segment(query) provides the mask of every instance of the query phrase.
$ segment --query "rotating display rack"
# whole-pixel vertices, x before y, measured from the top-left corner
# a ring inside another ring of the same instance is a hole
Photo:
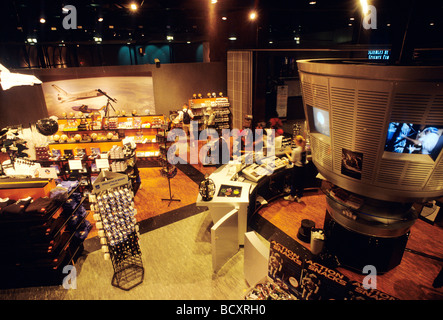
[[[144,275],[144,271],[139,243],[138,225],[135,216],[138,212],[134,207],[133,199],[134,195],[131,190],[130,181],[126,175],[109,172],[102,172],[93,185],[93,203],[92,207],[100,241],[105,260],[111,260],[113,265],[114,273],[111,284],[116,287],[127,291],[142,283]]]

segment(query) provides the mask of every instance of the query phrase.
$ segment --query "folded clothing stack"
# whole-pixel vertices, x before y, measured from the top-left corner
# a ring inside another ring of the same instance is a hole
[[[29,197],[21,199],[20,199],[9,205],[3,208],[2,213],[5,214],[20,214],[24,213],[26,209],[31,202],[32,201],[32,197],[29,196]]]
[[[85,240],[88,235],[90,230],[92,229],[92,225],[88,220],[84,220],[79,227],[74,236],[76,238],[80,240]]]
[[[82,221],[87,214],[87,212],[83,205],[81,205],[77,210],[76,212],[69,221],[67,225],[67,229],[68,231],[73,230],[79,225],[80,221]]]
[[[7,198],[0,198],[0,212],[2,212],[4,208],[16,202],[14,201],[16,200],[14,200]]]
[[[29,195],[29,197],[17,200],[13,200],[8,198],[4,199],[0,198],[0,213],[4,216],[15,217],[22,216],[23,214],[30,215],[39,216],[37,215],[43,216],[55,208],[56,204],[51,198],[47,197],[41,197],[34,200]]]
[[[66,188],[68,191],[68,193],[72,191],[72,190],[78,186],[79,182],[80,181],[62,181],[57,185]]]
[[[36,199],[29,204],[25,210],[25,213],[28,214],[40,215],[44,215],[51,211],[56,205],[54,200],[48,197],[41,197],[37,199]]]
[[[80,202],[82,197],[80,193],[73,193],[69,199],[63,204],[63,215],[68,215],[72,213],[78,205]]]

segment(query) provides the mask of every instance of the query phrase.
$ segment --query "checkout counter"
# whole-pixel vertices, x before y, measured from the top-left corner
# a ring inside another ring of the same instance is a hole
[[[289,161],[286,157],[281,158],[274,156],[265,158],[252,162],[247,155],[241,157],[241,161],[231,161],[227,164],[220,167],[208,177],[215,183],[216,187],[214,197],[209,201],[204,201],[199,193],[196,203],[199,206],[205,206],[209,209],[212,219],[215,224],[235,208],[238,212],[238,246],[244,245],[244,235],[247,231],[247,225],[248,217],[255,211],[256,205],[256,201],[262,202],[269,198],[283,193],[286,180],[290,178],[291,173]]]
[[[220,167],[208,177],[215,183],[215,190],[213,198],[209,201],[204,201],[199,193],[197,197],[196,205],[207,207],[211,215],[214,224],[211,230],[211,239],[213,266],[215,272],[238,251],[240,246],[245,246],[245,235],[248,231],[248,222],[261,206],[281,196],[287,192],[285,189],[290,183],[292,167],[284,152],[276,152],[275,156],[265,157],[261,155],[249,154],[243,155],[240,161],[232,161]],[[306,187],[320,187],[319,179],[316,179],[317,171],[313,163],[309,162],[307,166],[307,176]]]

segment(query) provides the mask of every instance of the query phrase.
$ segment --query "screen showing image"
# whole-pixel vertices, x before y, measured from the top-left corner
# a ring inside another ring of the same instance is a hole
[[[315,131],[316,131],[327,136],[330,136],[329,116],[329,112],[315,107],[312,107],[313,116],[314,122],[314,127]]]
[[[409,123],[392,122],[389,124],[385,147],[385,151],[398,153],[421,154],[428,154],[435,161],[443,146],[443,139],[442,135],[443,131],[443,126],[420,125]]]

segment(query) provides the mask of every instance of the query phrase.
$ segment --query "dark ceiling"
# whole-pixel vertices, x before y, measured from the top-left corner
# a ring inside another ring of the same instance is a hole
[[[394,37],[401,37],[408,20],[409,13],[412,13],[409,28],[419,46],[442,46],[443,1],[415,1],[411,0],[399,1],[367,1],[377,8],[377,29],[369,36],[362,30],[359,0],[324,1],[292,0],[219,0],[214,4],[209,0],[124,0],[110,1],[88,0],[2,0],[0,42],[4,44],[23,43],[29,38],[37,39],[39,43],[94,43],[94,37],[104,43],[128,42],[137,43],[168,43],[167,36],[174,36],[173,42],[181,43],[211,41],[215,39],[227,42],[228,46],[247,47],[255,46],[262,47],[276,46],[283,47],[369,43],[388,44],[392,42]],[[67,14],[61,11],[65,5],[74,5],[77,10],[77,30],[65,30],[62,23]],[[257,11],[258,17],[256,21],[249,21],[247,15],[254,7]],[[134,11],[129,8],[130,2],[136,2],[140,9]],[[227,40],[233,36],[237,37],[237,41]],[[40,24],[40,18],[44,18],[46,22]],[[294,41],[297,36],[299,41]],[[101,17],[103,21],[97,21]]]

